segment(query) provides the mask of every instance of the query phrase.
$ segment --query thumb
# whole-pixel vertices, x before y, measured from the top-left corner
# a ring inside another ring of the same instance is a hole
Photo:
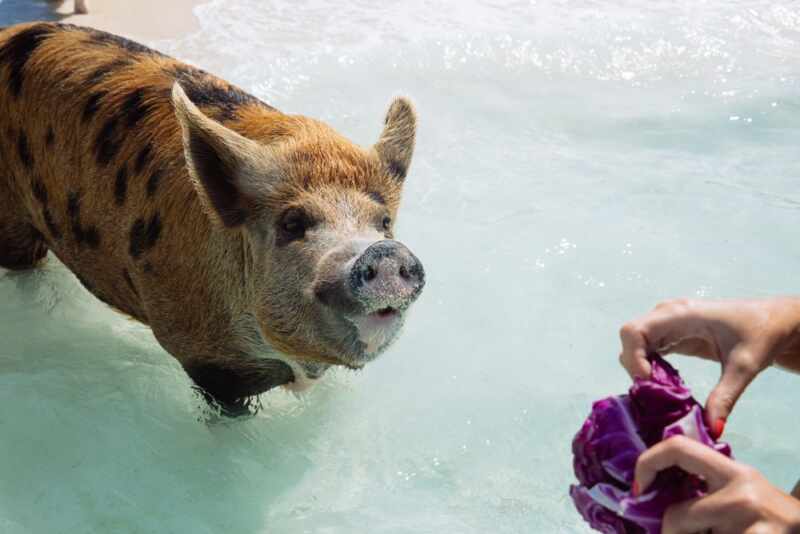
[[[755,359],[744,349],[736,348],[731,353],[724,364],[720,380],[708,397],[706,407],[707,422],[714,438],[719,438],[722,434],[726,421],[739,398],[749,384],[762,369],[752,363]]]

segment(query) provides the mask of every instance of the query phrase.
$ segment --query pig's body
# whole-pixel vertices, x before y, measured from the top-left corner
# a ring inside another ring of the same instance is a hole
[[[19,269],[34,266],[50,249],[96,297],[150,326],[159,342],[180,361],[195,381],[221,402],[234,402],[283,383],[298,383],[330,364],[343,363],[316,342],[265,324],[265,317],[279,317],[279,304],[259,302],[258,293],[276,291],[259,269],[260,247],[273,247],[271,214],[261,215],[260,206],[279,202],[234,190],[243,164],[221,138],[235,135],[220,127],[220,136],[208,134],[220,161],[236,160],[237,164],[210,170],[208,181],[232,168],[230,179],[207,183],[204,173],[209,150],[204,143],[207,129],[198,126],[196,144],[192,124],[212,124],[203,114],[245,138],[282,147],[313,131],[309,160],[328,150],[326,157],[349,160],[338,164],[339,170],[351,160],[372,156],[311,119],[285,115],[222,80],[127,40],[92,30],[46,23],[16,26],[0,31],[0,266]],[[200,112],[188,102],[184,114],[177,117],[172,87],[177,81]],[[379,192],[390,212],[396,210],[400,190]],[[345,188],[331,172],[324,171],[319,186]],[[347,185],[365,189],[381,170],[372,170],[371,176]],[[294,321],[313,320],[311,310],[293,318],[294,310],[285,311]],[[315,187],[314,179],[303,185],[308,193]],[[196,162],[185,150],[199,150]],[[291,180],[287,171],[281,180]]]

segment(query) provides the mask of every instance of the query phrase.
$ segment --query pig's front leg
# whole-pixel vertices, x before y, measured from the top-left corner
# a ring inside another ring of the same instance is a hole
[[[254,397],[275,387],[295,382],[295,376],[290,366],[277,359],[258,359],[239,356],[215,361],[206,361],[191,363],[183,366],[207,401],[220,407],[225,415],[235,417],[254,413],[259,407]]]

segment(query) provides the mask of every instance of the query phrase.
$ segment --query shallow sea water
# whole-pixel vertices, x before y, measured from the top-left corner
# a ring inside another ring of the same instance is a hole
[[[0,272],[0,531],[11,534],[64,532],[267,533],[587,532],[566,493],[573,476],[569,443],[596,398],[625,391],[629,381],[617,362],[619,325],[665,298],[675,296],[724,297],[799,293],[800,122],[800,7],[791,2],[731,1],[616,2],[491,0],[463,2],[432,0],[372,2],[217,0],[196,9],[202,24],[197,34],[150,44],[231,80],[282,110],[322,118],[359,143],[374,143],[391,96],[405,93],[415,100],[420,120],[417,149],[405,193],[398,234],[425,263],[429,282],[398,344],[363,372],[332,371],[318,388],[299,399],[279,390],[263,396],[264,410],[251,420],[208,423],[184,373],[144,327],[109,310],[88,295],[54,258],[40,271],[19,275]],[[770,369],[755,382],[741,401],[725,432],[739,459],[755,465],[786,490],[798,479],[800,378]],[[688,382],[703,399],[718,376],[717,366],[674,356]],[[18,17],[11,0],[0,3],[0,25]]]

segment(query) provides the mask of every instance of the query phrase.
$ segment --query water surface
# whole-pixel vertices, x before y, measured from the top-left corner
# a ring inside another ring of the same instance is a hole
[[[151,44],[231,80],[282,110],[322,118],[359,143],[374,143],[391,96],[404,93],[415,99],[420,119],[417,150],[407,184],[397,233],[425,263],[429,282],[400,342],[362,373],[333,372],[316,391],[298,399],[280,391],[264,395],[265,410],[253,420],[207,425],[186,377],[145,328],[104,308],[53,260],[39,273],[0,276],[0,530],[14,534],[56,532],[453,533],[586,532],[565,491],[572,480],[569,443],[595,398],[624,391],[629,382],[617,362],[619,325],[669,296],[727,297],[798,293],[800,193],[798,183],[800,9],[792,2],[726,1],[621,2],[612,7],[597,1],[556,2],[419,0],[383,2],[217,0],[197,9],[202,28],[197,34]],[[726,428],[738,458],[755,465],[786,490],[800,477],[797,455],[800,427],[794,423],[800,398],[800,378],[769,370],[752,385]],[[703,399],[718,377],[717,366],[680,358],[678,368]],[[10,20],[6,0],[0,7],[0,24]]]

